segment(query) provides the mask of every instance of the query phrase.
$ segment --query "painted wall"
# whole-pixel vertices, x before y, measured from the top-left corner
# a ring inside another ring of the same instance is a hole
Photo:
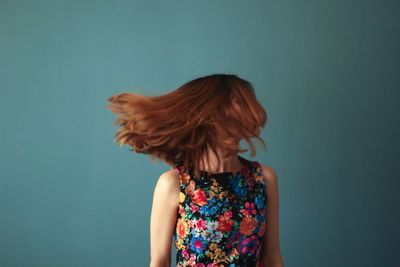
[[[154,95],[169,91],[198,76],[218,72],[236,73],[254,84],[258,98],[268,112],[268,124],[261,134],[268,146],[267,152],[260,146],[256,157],[251,159],[273,167],[279,176],[281,248],[286,266],[306,267],[371,266],[396,266],[400,232],[398,156],[399,146],[399,73],[400,21],[398,1],[365,1],[349,0],[327,1],[246,1],[240,0],[100,1],[45,1],[0,0],[0,267],[31,266],[72,267],[147,266],[149,261],[149,222],[153,189],[160,174],[170,167],[161,162],[151,162],[147,156],[132,153],[113,142],[115,130],[113,114],[105,108],[109,96],[122,91],[133,91]]]

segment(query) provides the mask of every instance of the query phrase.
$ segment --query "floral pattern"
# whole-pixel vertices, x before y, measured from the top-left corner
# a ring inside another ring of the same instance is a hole
[[[215,267],[220,266],[239,267],[255,267],[262,266],[262,242],[264,237],[266,217],[267,191],[260,164],[255,161],[251,161],[239,156],[244,166],[238,173],[222,173],[210,174],[204,171],[199,178],[193,176],[191,171],[187,173],[182,172],[179,163],[174,166],[179,174],[180,182],[179,208],[174,235],[174,241],[177,253],[176,258],[177,267],[193,266],[198,267]]]

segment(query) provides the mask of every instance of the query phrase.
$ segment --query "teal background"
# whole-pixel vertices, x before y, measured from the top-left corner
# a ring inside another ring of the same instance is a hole
[[[113,114],[105,108],[109,96],[121,92],[136,92],[152,95],[165,93],[198,76],[218,72],[234,73],[253,82],[259,100],[267,110],[269,117],[262,136],[269,146],[265,152],[259,144],[256,158],[245,157],[273,167],[279,178],[281,248],[285,266],[305,267],[372,266],[396,266],[400,238],[399,187],[399,73],[400,21],[398,1],[363,1],[349,0],[327,1],[240,1],[236,0],[190,1],[44,1],[0,0],[0,267],[30,266],[55,267],[149,266],[149,224],[153,189],[160,174],[170,168],[164,162],[151,162],[148,156],[130,153],[127,147],[120,148],[113,140],[116,129]],[[175,261],[173,249],[172,266]]]

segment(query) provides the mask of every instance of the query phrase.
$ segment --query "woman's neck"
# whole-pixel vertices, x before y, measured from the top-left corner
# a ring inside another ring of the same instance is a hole
[[[235,172],[241,169],[243,166],[238,154],[231,155],[224,158],[223,159],[223,154],[221,153],[217,156],[213,153],[209,153],[209,158],[208,163],[206,157],[203,158],[205,162],[205,166],[204,166],[200,163],[199,169],[210,173],[227,172]],[[217,166],[218,162],[218,156],[220,159],[220,165],[219,167]]]

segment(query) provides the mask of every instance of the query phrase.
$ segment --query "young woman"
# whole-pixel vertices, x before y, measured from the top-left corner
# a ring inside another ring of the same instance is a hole
[[[259,137],[261,128],[265,126],[267,114],[256,98],[255,92],[250,82],[232,74],[214,74],[194,79],[184,84],[172,92],[159,96],[146,96],[130,93],[120,93],[109,98],[109,108],[118,115],[116,122],[120,127],[116,135],[116,140],[120,145],[129,144],[135,152],[150,155],[152,159],[158,158],[169,164],[171,169],[161,174],[154,189],[150,223],[150,267],[171,267],[171,248],[173,242],[176,249],[176,266],[213,267],[217,266],[254,267],[283,267],[279,241],[279,204],[277,175],[272,167],[245,158],[238,154],[249,151],[240,147],[239,142],[243,139],[250,145],[251,157],[255,157],[255,146],[250,138],[256,138],[266,147],[265,142]]]

